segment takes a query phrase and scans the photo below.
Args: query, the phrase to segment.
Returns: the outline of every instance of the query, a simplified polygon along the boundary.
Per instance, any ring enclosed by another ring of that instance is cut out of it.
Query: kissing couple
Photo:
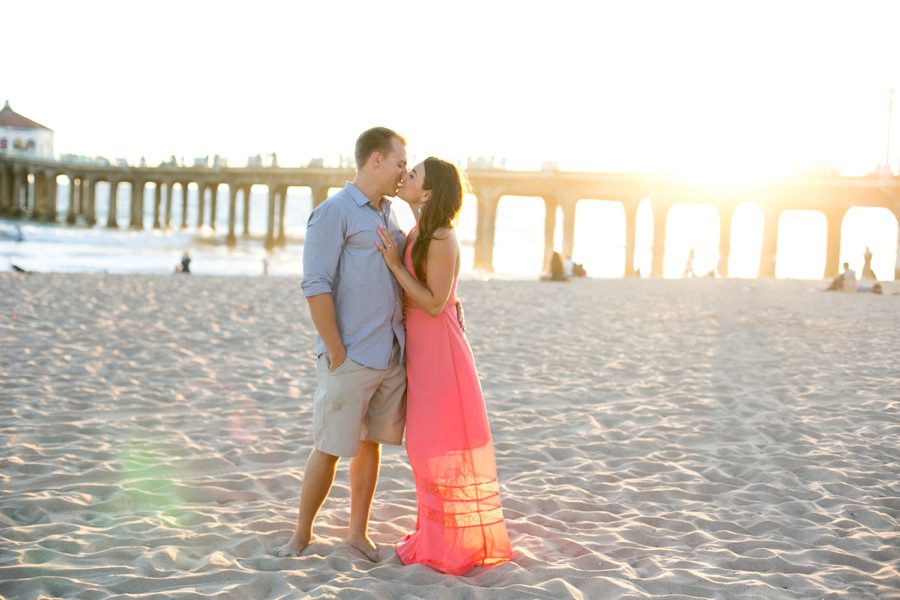
[[[274,552],[279,556],[299,556],[312,540],[313,523],[332,486],[339,458],[350,457],[351,507],[347,543],[372,561],[379,561],[379,550],[368,534],[369,513],[379,473],[382,444],[400,445],[406,429],[406,449],[414,477],[418,505],[416,529],[397,543],[396,552],[403,564],[422,563],[447,574],[463,575],[476,566],[488,566],[511,560],[513,554],[502,514],[493,445],[473,354],[466,338],[456,293],[460,264],[460,245],[453,225],[463,201],[463,181],[457,166],[432,156],[407,172],[406,140],[391,129],[376,127],[363,132],[356,141],[355,156],[357,168],[355,179],[312,211],[304,243],[302,288],[316,330],[317,384],[313,405],[313,447],[302,479],[296,528],[289,542]],[[400,230],[390,197],[399,197],[411,207],[417,225],[407,234]]]

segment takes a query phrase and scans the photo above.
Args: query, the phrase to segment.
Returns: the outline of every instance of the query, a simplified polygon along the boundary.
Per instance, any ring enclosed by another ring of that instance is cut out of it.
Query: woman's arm
[[[388,231],[382,228],[378,232],[383,243],[376,245],[384,258],[387,265],[394,275],[400,285],[413,302],[433,316],[439,315],[448,301],[453,283],[459,249],[455,231],[449,228],[436,231],[436,237],[432,238],[426,260],[427,286],[418,281],[404,266],[395,242]]]

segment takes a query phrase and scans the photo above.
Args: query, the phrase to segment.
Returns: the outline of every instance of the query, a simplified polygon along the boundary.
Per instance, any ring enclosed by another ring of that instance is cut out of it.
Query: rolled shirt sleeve
[[[341,211],[333,204],[327,203],[319,206],[309,216],[303,248],[303,277],[301,283],[302,294],[307,297],[334,292],[339,263],[346,233],[346,223]]]

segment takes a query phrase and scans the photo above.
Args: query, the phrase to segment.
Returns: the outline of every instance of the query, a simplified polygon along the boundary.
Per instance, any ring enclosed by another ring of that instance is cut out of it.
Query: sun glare
[[[764,213],[756,203],[742,203],[735,209],[732,219],[730,252],[728,262],[728,272],[730,278],[757,278],[759,271],[764,223]]]
[[[824,275],[826,264],[827,232],[827,221],[823,212],[803,210],[785,210],[781,216],[778,228],[778,237],[776,257],[776,278],[804,279],[821,279]]]

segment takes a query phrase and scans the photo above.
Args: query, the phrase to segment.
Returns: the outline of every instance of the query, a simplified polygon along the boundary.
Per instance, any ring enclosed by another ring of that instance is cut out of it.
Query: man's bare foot
[[[350,546],[354,548],[364,555],[366,558],[372,562],[378,562],[379,556],[378,547],[366,536],[362,538],[352,539],[348,539],[347,542]]]
[[[295,533],[287,543],[273,551],[273,555],[277,557],[295,557],[300,556],[303,551],[308,547],[312,540],[311,539],[301,540],[296,533]]]

